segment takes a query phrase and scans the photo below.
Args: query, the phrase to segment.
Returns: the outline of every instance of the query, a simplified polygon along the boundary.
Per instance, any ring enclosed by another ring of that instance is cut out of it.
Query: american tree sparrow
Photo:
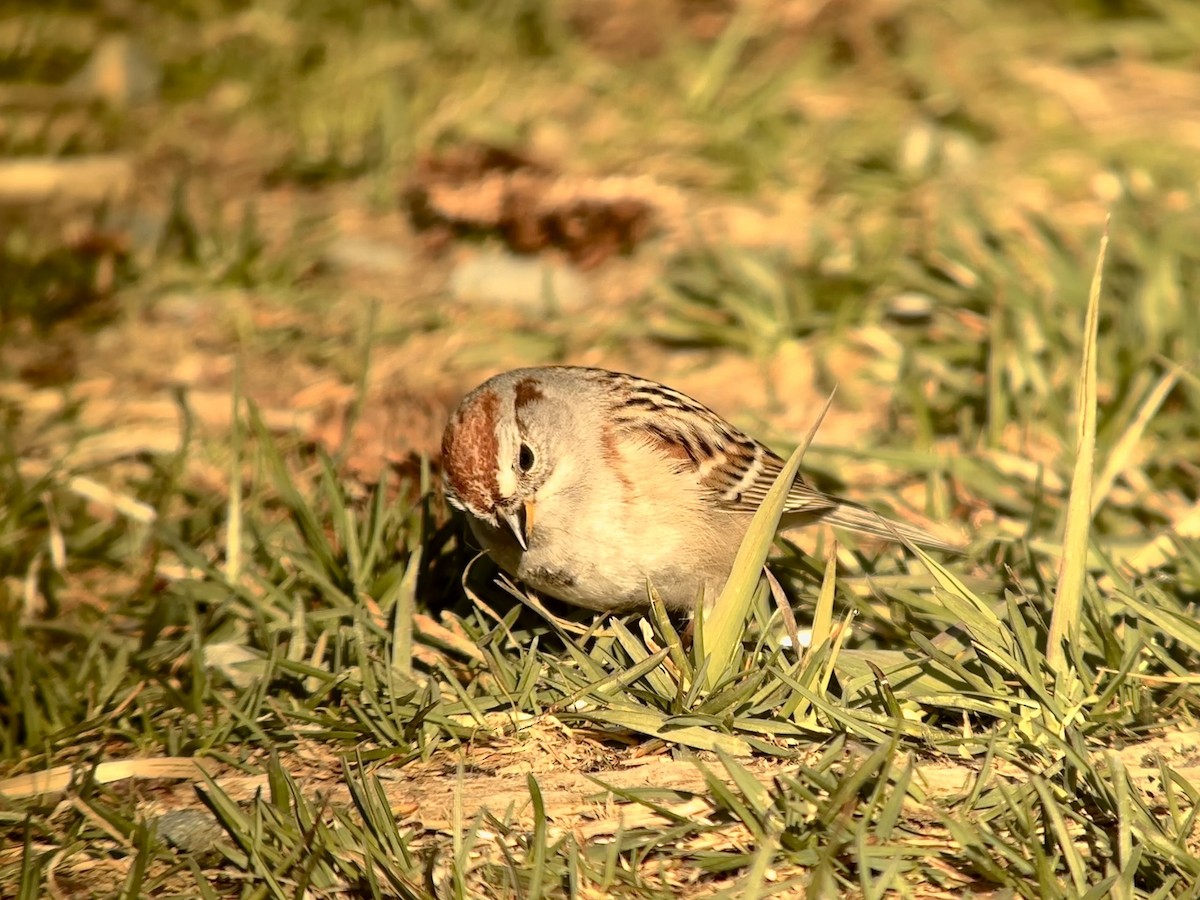
[[[647,607],[647,582],[654,586],[669,609],[691,609],[700,593],[711,603],[723,587],[752,516],[784,465],[780,457],[690,397],[650,380],[605,370],[579,367],[541,367],[514,370],[492,377],[463,398],[443,433],[442,458],[447,500],[466,514],[474,535],[502,568],[543,593],[597,611],[623,611]],[[888,520],[863,507],[825,494],[797,478],[789,492],[782,529],[819,521],[895,541],[897,536],[938,549],[956,549],[913,526]]]

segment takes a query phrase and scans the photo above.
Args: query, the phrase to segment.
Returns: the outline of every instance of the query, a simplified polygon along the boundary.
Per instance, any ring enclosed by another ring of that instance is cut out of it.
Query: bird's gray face
[[[465,397],[451,418],[443,435],[442,454],[447,500],[457,508],[494,527],[508,526],[523,550],[527,549],[534,530],[537,492],[548,475],[550,456],[539,437],[533,406],[545,399],[535,379],[530,377],[514,381],[510,373],[490,380]]]

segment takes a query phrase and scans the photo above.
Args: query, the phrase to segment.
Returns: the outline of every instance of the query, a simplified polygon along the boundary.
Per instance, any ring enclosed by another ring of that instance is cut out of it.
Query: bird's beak
[[[535,521],[535,501],[531,499],[524,502],[524,510],[525,514],[524,521],[524,533],[526,540],[531,540]]]
[[[500,512],[499,515],[510,528],[523,551],[528,549],[525,533],[520,518],[515,512]]]

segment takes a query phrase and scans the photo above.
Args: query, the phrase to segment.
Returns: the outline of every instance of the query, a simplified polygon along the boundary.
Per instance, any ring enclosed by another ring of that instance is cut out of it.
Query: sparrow
[[[592,610],[618,613],[648,608],[651,584],[669,610],[692,610],[700,597],[711,606],[723,588],[752,517],[785,464],[782,458],[691,397],[647,378],[595,368],[550,366],[516,369],[490,378],[465,396],[450,418],[441,441],[445,499],[464,514],[477,541],[504,571],[546,595]],[[822,493],[797,476],[788,493],[781,530],[820,521],[852,531],[892,540],[904,539],[934,549],[959,549],[912,525],[889,520],[859,504]]]

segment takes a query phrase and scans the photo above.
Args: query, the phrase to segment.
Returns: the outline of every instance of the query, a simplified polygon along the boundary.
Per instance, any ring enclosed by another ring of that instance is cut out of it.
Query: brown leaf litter
[[[659,216],[660,196],[672,194],[646,178],[586,178],[561,174],[523,152],[479,143],[467,143],[419,159],[404,198],[412,224],[424,233],[428,247],[438,249],[455,236],[475,232],[496,232],[515,253],[535,253],[550,247],[561,249],[579,268],[593,268],[616,254],[628,254],[650,235]]]

